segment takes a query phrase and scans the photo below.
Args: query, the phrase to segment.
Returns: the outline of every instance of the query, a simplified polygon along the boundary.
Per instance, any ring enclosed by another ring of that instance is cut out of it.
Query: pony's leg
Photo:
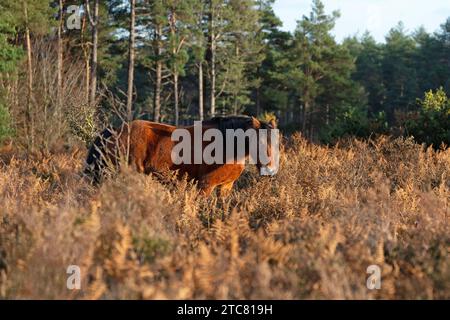
[[[145,171],[145,169],[143,161],[142,161],[138,159],[136,159],[135,162],[136,169],[138,173],[144,173]]]
[[[204,181],[203,181],[198,184],[198,185],[201,194],[207,197],[209,197],[213,191],[215,187],[215,185],[210,184]]]
[[[130,166],[133,166],[133,163],[135,168],[138,173],[143,173],[145,172],[145,168],[143,158],[136,156],[130,156],[129,162]]]
[[[234,181],[220,185],[220,196],[223,198],[228,197],[230,194],[232,190],[234,183]]]

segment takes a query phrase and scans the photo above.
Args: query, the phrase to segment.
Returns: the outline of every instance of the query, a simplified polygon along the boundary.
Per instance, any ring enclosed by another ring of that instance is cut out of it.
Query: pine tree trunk
[[[85,103],[89,102],[90,88],[90,57],[88,45],[86,43],[84,37],[84,33],[86,29],[86,15],[83,15],[80,36],[81,45],[83,52],[84,61],[85,69]]]
[[[210,37],[209,41],[210,49],[209,47],[210,53],[210,93],[210,113],[212,117],[215,115],[216,109],[216,42],[214,28],[214,15],[215,15],[212,2],[211,0],[211,5],[209,17],[209,29]]]
[[[306,136],[307,120],[308,113],[309,107],[309,101],[305,101],[305,102],[303,106],[303,110],[302,127],[302,134]]]
[[[130,26],[129,49],[129,54],[128,75],[128,79],[127,102],[127,113],[128,121],[132,121],[132,106],[133,96],[134,74],[135,48],[135,0],[130,0]]]
[[[215,55],[215,47],[211,52],[211,78],[210,99],[210,110],[211,116],[215,116],[216,108],[216,95],[215,97],[216,91],[216,76]]]
[[[234,91],[233,107],[233,114],[236,115],[237,115],[238,111],[238,93],[235,89]],[[239,47],[236,42],[235,47],[235,53],[236,61],[239,61],[240,53]]]
[[[309,127],[308,131],[309,141],[313,142],[313,138],[314,124],[314,115],[312,111],[312,109],[309,113]]]
[[[175,62],[173,66],[172,65],[173,81],[174,100],[175,122],[175,126],[179,126],[179,90],[178,86],[179,80],[178,66]],[[176,28],[177,19],[176,15],[173,11],[170,17],[170,30],[172,38],[172,41],[175,41],[177,29]],[[172,53],[175,61],[178,54],[177,44],[172,42]]]
[[[99,0],[95,0],[94,13],[95,24],[92,31],[92,52],[91,69],[90,79],[91,81],[91,90],[90,97],[91,105],[95,104],[97,87],[97,75],[98,53],[98,18],[99,4]]]
[[[85,61],[85,65],[86,79],[85,83],[86,89],[86,94],[85,101],[89,103],[90,91],[90,60],[88,56]]]
[[[203,62],[200,61],[198,65],[199,78],[198,79],[198,87],[199,93],[198,91],[199,99],[199,116],[201,121],[205,120],[204,119],[204,103],[203,94],[204,96],[203,87]]]
[[[63,48],[62,35],[63,23],[64,19],[63,14],[64,10],[63,9],[63,5],[64,5],[62,0],[59,0],[59,22],[57,32],[57,95],[58,107],[59,109],[61,105],[62,89],[62,79],[63,57]]]
[[[99,0],[94,0],[94,13],[93,17],[90,17],[90,21],[92,30],[92,48],[90,66],[90,88],[89,105],[92,106],[96,103],[97,81],[97,76],[98,54],[98,34],[99,12]],[[90,1],[86,1],[87,3]]]
[[[32,112],[33,79],[32,66],[32,52],[31,43],[30,32],[28,24],[28,15],[27,2],[24,0],[23,5],[26,29],[25,27],[26,48],[27,54],[27,86],[26,109],[26,123],[28,143],[27,146],[29,151],[34,151],[34,118]]]
[[[156,59],[155,83],[154,94],[154,118],[153,116],[155,122],[159,122],[160,118],[161,106],[161,101],[162,79],[162,64],[161,57],[162,53],[161,42],[162,29],[161,25],[157,25],[155,29],[155,37],[156,43],[155,47]]]
[[[58,40],[57,41],[57,105],[55,113],[56,119],[59,119],[60,114],[62,106],[62,97],[63,85],[62,81],[63,65],[63,45],[62,34],[64,19],[64,0],[59,0],[59,21],[57,33]],[[57,120],[58,124],[58,135],[60,130],[59,126],[60,122]]]
[[[179,124],[179,93],[178,82],[179,76],[177,72],[175,72],[173,76],[174,95],[174,99],[175,117],[175,126],[178,126]]]
[[[215,116],[216,108],[216,95],[215,97],[216,89],[216,77],[215,58],[215,49],[213,49],[211,53],[211,84],[210,99],[211,97],[210,106],[210,110],[211,116]]]
[[[256,89],[256,116],[259,116],[261,111],[261,102],[260,93],[260,89],[258,86]]]

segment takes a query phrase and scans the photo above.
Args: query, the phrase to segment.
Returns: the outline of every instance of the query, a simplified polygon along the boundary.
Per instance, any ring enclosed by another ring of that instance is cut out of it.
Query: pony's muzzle
[[[268,166],[262,166],[260,169],[260,175],[263,176],[274,176],[277,172],[278,170],[271,168]]]

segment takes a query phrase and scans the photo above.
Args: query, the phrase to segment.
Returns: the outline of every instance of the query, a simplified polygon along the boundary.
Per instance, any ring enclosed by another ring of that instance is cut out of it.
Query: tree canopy
[[[441,29],[433,34],[420,27],[410,34],[401,22],[390,30],[383,43],[377,43],[368,31],[361,36],[350,36],[340,43],[333,37],[333,30],[341,13],[327,11],[322,1],[313,0],[310,12],[300,12],[297,27],[292,33],[281,30],[282,22],[273,11],[274,0],[185,0],[158,1],[136,0],[133,51],[134,77],[129,84],[129,66],[130,2],[123,0],[105,1],[93,0],[84,2],[31,0],[16,1],[2,0],[0,4],[0,76],[3,90],[0,101],[11,116],[12,125],[20,130],[23,114],[15,97],[5,89],[21,85],[21,79],[26,79],[26,51],[30,51],[28,73],[39,72],[40,66],[36,59],[50,59],[52,52],[42,52],[57,43],[58,5],[64,5],[62,20],[68,17],[67,8],[71,5],[80,5],[80,29],[70,29],[64,26],[57,46],[64,46],[64,61],[67,69],[67,60],[77,64],[81,74],[77,80],[82,91],[89,92],[93,75],[98,79],[95,91],[99,93],[94,106],[105,115],[112,114],[111,103],[101,92],[106,90],[119,101],[127,102],[127,92],[132,95],[133,117],[186,125],[199,117],[205,118],[218,114],[233,114],[244,113],[253,115],[274,114],[285,131],[302,131],[305,136],[315,141],[330,142],[344,135],[368,136],[373,133],[391,133],[398,129],[405,134],[411,134],[412,123],[423,110],[423,102],[430,89],[450,95],[450,18],[443,22]],[[96,1],[99,3],[98,25],[92,24],[87,13],[94,10]],[[435,139],[423,132],[417,136],[427,142]],[[32,46],[26,47],[26,30],[29,30]],[[445,143],[449,142],[445,133],[441,138]],[[36,108],[37,101],[31,101],[30,107]],[[47,101],[41,108],[53,107]],[[94,46],[97,58],[92,60]],[[97,41],[93,43],[94,28]],[[14,76],[20,81],[14,84]],[[70,77],[63,80],[70,83]]]

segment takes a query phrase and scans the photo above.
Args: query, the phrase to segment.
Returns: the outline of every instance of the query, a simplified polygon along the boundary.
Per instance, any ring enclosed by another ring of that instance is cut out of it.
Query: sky
[[[428,32],[433,32],[439,29],[442,24],[450,17],[450,0],[341,0],[322,0],[325,5],[326,12],[330,13],[335,10],[340,10],[341,16],[338,20],[334,31],[333,32],[339,42],[348,35],[363,34],[366,30],[370,31],[377,41],[384,42],[385,36],[391,28],[397,25],[399,21],[403,22],[407,31],[411,32],[423,25]],[[283,30],[291,31],[295,30],[297,20],[301,19],[302,15],[310,15],[312,0],[275,0],[274,11],[283,22]]]

